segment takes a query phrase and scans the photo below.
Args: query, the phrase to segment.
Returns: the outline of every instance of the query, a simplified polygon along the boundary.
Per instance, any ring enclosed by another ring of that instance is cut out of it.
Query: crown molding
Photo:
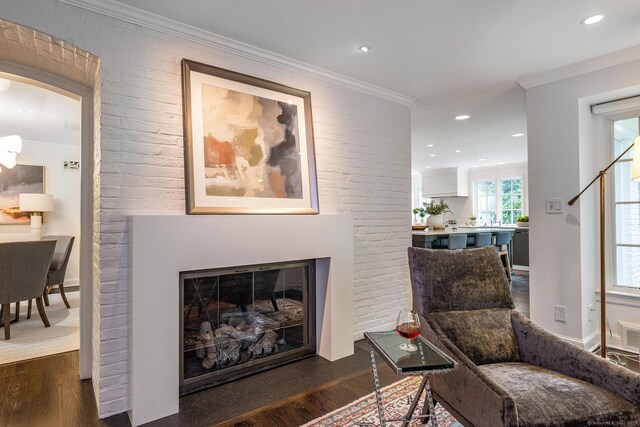
[[[640,46],[639,46],[615,52],[602,56],[573,64],[538,74],[523,78],[517,81],[519,85],[525,89],[531,88],[553,82],[587,73],[596,71],[613,66],[640,59]]]
[[[269,51],[207,31],[161,16],[126,5],[113,0],[57,0],[60,2],[167,34],[192,41],[218,49],[255,61],[302,74],[403,105],[410,106],[414,105],[416,100],[414,98],[339,74]]]

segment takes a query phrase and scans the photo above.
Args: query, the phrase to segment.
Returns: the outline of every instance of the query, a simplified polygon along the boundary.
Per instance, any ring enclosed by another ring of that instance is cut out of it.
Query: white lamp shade
[[[27,193],[19,194],[19,209],[24,212],[44,212],[53,210],[53,196],[48,194]]]
[[[9,169],[12,169],[16,164],[16,154],[12,152],[6,151],[0,148],[0,163]]]
[[[640,181],[640,135],[634,139],[633,157],[632,166],[632,181]]]
[[[20,153],[22,149],[22,140],[20,136],[16,135],[8,135],[10,136],[0,137],[0,149],[11,152],[16,153]]]

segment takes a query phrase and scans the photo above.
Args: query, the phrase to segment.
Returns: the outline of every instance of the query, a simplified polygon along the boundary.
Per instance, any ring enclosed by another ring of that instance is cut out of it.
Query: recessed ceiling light
[[[600,14],[596,14],[583,19],[580,24],[587,25],[591,25],[599,22],[603,20],[604,16],[605,15]]]
[[[457,149],[453,151],[455,152],[453,153],[459,153],[463,150]]]
[[[430,154],[430,157],[434,157],[437,155],[434,154]]]
[[[367,45],[363,45],[358,48],[361,52],[366,53],[368,53],[370,51],[371,47]]]
[[[425,146],[429,147],[433,147],[435,145],[433,144],[428,144]]]
[[[425,166],[426,169],[428,169],[432,167],[433,166]]]
[[[22,113],[26,113],[27,110],[25,109],[19,109],[19,112]]]
[[[470,116],[465,114],[461,115],[455,116],[455,120],[465,120],[470,118]]]
[[[482,158],[478,159],[478,161],[484,161],[487,159],[485,158]]]
[[[515,133],[510,136],[514,137],[521,137],[525,135],[524,133]]]
[[[504,164],[504,162],[500,162],[497,164],[502,165]]]
[[[477,165],[473,165],[473,168],[477,168],[478,166]]]

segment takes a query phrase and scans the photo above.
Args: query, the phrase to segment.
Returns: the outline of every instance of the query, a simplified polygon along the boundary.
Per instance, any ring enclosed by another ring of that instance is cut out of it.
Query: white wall
[[[45,176],[45,193],[53,195],[54,199],[54,211],[44,213],[44,222],[42,226],[42,234],[55,234],[72,235],[76,238],[65,276],[65,286],[77,286],[79,282],[79,259],[78,238],[80,234],[80,171],[64,171],[63,166],[63,160],[80,160],[80,145],[61,144],[23,140],[23,149],[17,158],[19,164],[44,166]],[[0,229],[0,241],[30,240],[30,225],[2,225]]]
[[[101,115],[95,126],[99,133],[99,153],[96,159],[96,227],[94,264],[96,288],[94,292],[94,353],[93,382],[100,415],[104,417],[128,410],[129,304],[127,270],[128,239],[125,219],[127,215],[152,212],[181,214],[185,212],[184,191],[182,105],[180,60],[186,58],[260,77],[312,92],[312,100],[320,205],[322,213],[350,214],[354,220],[354,337],[360,337],[365,330],[391,328],[400,309],[410,304],[406,248],[411,244],[409,231],[411,202],[410,163],[410,115],[408,107],[349,88],[312,71],[296,71],[295,67],[279,66],[273,61],[252,59],[252,55],[240,55],[228,48],[158,31],[52,0],[3,0],[0,4],[0,17],[28,26],[71,42],[101,58],[101,93],[96,97]]]
[[[588,108],[591,104],[640,94],[640,60],[631,62],[533,87],[527,89],[529,186],[530,214],[536,220],[531,223],[530,244],[531,318],[545,328],[555,333],[589,345],[586,341],[597,333],[599,313],[594,313],[593,320],[589,320],[588,304],[596,307],[595,294],[599,273],[596,250],[597,240],[596,208],[597,202],[594,190],[588,191],[573,208],[565,204],[562,216],[545,214],[545,199],[559,197],[567,201],[579,192],[604,165],[597,161],[597,145],[603,142],[596,138],[596,121]],[[568,306],[567,323],[555,322],[554,317],[554,305]],[[612,304],[606,308],[610,317],[616,316],[617,306]]]

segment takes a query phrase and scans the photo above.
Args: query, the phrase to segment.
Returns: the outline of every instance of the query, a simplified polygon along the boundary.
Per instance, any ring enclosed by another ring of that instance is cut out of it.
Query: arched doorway
[[[0,71],[35,81],[55,90],[56,89],[74,94],[81,99],[82,128],[81,133],[81,182],[80,227],[81,232],[79,244],[80,254],[80,361],[79,372],[82,379],[92,378],[93,294],[93,246],[94,227],[93,223],[94,203],[94,152],[99,140],[99,129],[94,124],[94,116],[98,118],[99,100],[99,58],[63,41],[24,26],[0,19]]]

